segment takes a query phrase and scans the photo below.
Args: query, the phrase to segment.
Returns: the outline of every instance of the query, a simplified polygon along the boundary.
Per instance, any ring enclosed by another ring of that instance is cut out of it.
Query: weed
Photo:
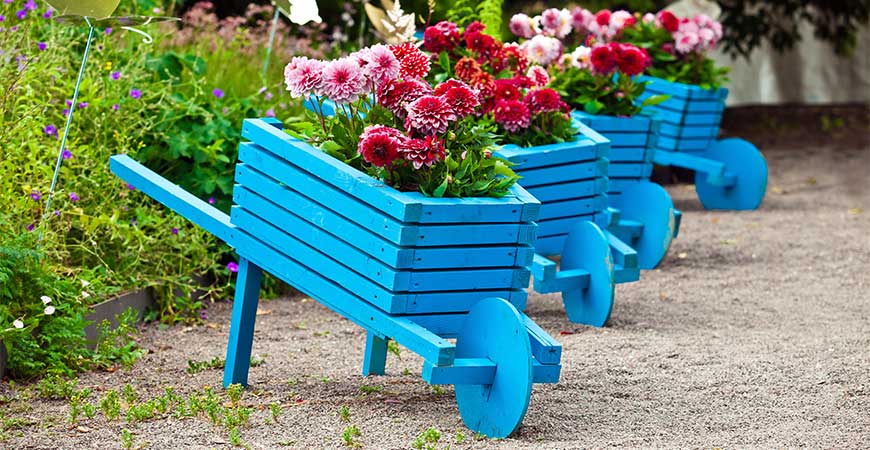
[[[405,376],[411,376],[412,374],[410,370],[411,369],[405,368],[402,373]]]
[[[462,431],[458,429],[455,435],[455,440],[456,444],[462,444],[465,440],[466,438]]]
[[[121,413],[119,395],[116,390],[109,390],[100,401],[100,409],[107,420],[112,421],[117,420],[120,416]]]
[[[37,386],[37,390],[39,397],[47,399],[70,399],[77,390],[78,386],[78,379],[64,379],[57,375],[53,375],[42,379]]]
[[[265,363],[267,361],[266,360],[265,356],[253,355],[250,359],[249,363],[251,368],[252,367],[257,367]]]
[[[328,383],[332,381],[330,377],[328,376],[321,376],[320,379],[320,381],[324,383]]]
[[[429,427],[412,442],[412,447],[417,450],[435,450],[437,444],[441,437],[441,433],[434,427]]]
[[[126,384],[123,389],[123,396],[124,400],[127,405],[131,405],[135,403],[138,399],[138,395],[135,390],[130,384]]]
[[[272,420],[277,423],[279,418],[282,413],[282,411],[281,406],[277,403],[270,403],[269,408]]]
[[[397,358],[401,359],[401,349],[399,345],[396,341],[392,340],[389,340],[387,346],[388,353],[394,354]]]
[[[380,392],[384,390],[384,386],[379,386],[361,385],[360,387],[360,391],[365,394],[368,394]]]
[[[432,385],[431,388],[432,388],[432,392],[436,395],[441,395],[445,394],[445,392],[444,388],[439,385]]]
[[[191,375],[199,373],[209,369],[222,369],[225,365],[225,360],[219,357],[215,357],[209,361],[204,361],[188,360],[188,366],[186,372]]]
[[[356,425],[351,425],[346,427],[342,433],[342,438],[344,445],[350,448],[361,448],[362,444],[355,439],[362,435],[360,431]]]
[[[234,407],[240,402],[243,391],[243,386],[240,384],[232,384],[227,387],[226,393]]]
[[[317,337],[323,337],[328,336],[332,333],[331,332],[327,330],[327,331],[318,332],[314,332],[314,336]]]
[[[350,413],[349,409],[346,405],[342,405],[339,411],[339,415],[340,419],[344,422],[349,422]]]
[[[230,443],[236,447],[241,447],[243,444],[240,431],[239,431],[238,427],[234,427],[230,430],[229,435]]]
[[[134,444],[134,439],[133,435],[127,428],[121,430],[121,443],[123,448],[128,450],[133,448]]]

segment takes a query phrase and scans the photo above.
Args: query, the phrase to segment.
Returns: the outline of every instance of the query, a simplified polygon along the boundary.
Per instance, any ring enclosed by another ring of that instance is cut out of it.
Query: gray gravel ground
[[[339,448],[345,426],[338,413],[345,404],[365,449],[410,448],[415,437],[431,426],[443,433],[437,448],[484,448],[685,447],[799,447],[856,448],[870,445],[870,205],[870,149],[853,150],[813,149],[767,152],[772,178],[763,208],[754,212],[706,212],[701,207],[689,185],[669,188],[677,206],[685,212],[683,229],[660,269],[644,273],[641,282],[619,286],[611,325],[600,329],[573,325],[565,320],[558,295],[531,295],[528,314],[564,344],[562,380],[556,385],[537,385],[523,427],[508,440],[475,439],[461,423],[451,387],[437,393],[419,378],[420,359],[406,351],[388,360],[388,375],[366,379],[360,377],[364,332],[313,301],[301,297],[262,302],[253,351],[267,360],[251,372],[252,387],[242,401],[257,408],[241,437],[252,448]],[[122,427],[133,431],[137,444],[154,448],[229,448],[228,433],[201,417],[185,420],[168,418],[132,425],[84,418],[77,427],[66,425],[67,402],[33,399],[30,405],[6,405],[7,411],[40,422],[11,432],[8,448],[119,448]],[[140,345],[152,351],[130,371],[82,374],[79,384],[99,391],[131,384],[143,395],[158,395],[166,385],[185,395],[221,384],[219,369],[188,376],[187,359],[205,360],[224,355],[230,312],[227,303],[211,307],[207,326],[161,330],[152,325],[144,329]],[[266,424],[269,403],[280,402],[284,411],[278,423]],[[464,443],[458,444],[457,432],[464,434]]]

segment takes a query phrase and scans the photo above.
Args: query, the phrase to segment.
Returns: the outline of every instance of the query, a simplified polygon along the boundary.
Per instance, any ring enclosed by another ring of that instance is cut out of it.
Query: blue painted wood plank
[[[613,148],[609,159],[611,164],[621,162],[646,162],[649,149],[643,146],[635,146],[637,147],[617,148]]]
[[[585,197],[602,194],[606,192],[608,187],[608,178],[603,177],[598,178],[558,184],[545,185],[527,188],[528,191],[543,203],[564,200],[567,196],[568,198]]]
[[[309,145],[290,136],[269,123],[259,119],[246,119],[241,136],[254,142],[276,157],[291,163],[315,176],[326,180],[334,186],[403,222],[442,223],[519,222],[523,214],[523,204],[512,195],[501,198],[429,198],[418,192],[400,192],[380,182]]]
[[[590,161],[605,157],[609,154],[609,148],[586,137],[578,135],[576,140],[571,143],[554,144],[547,146],[542,146],[523,148],[513,145],[508,145],[499,150],[496,155],[509,160],[518,166],[527,169],[583,161]]]
[[[549,202],[543,205],[539,221],[568,217],[575,217],[579,215],[587,215],[602,211],[607,207],[608,198],[604,195],[597,195],[592,197],[587,197]]]
[[[711,141],[711,139],[704,138],[694,139],[687,138],[679,139],[675,139],[664,136],[659,136],[657,143],[657,147],[661,149],[672,150],[705,150]]]
[[[541,237],[545,237],[558,234],[564,234],[570,232],[573,227],[573,225],[580,221],[590,221],[592,215],[582,215],[578,216],[543,220],[539,220],[539,232]],[[535,246],[537,249],[540,244],[540,237]]]
[[[526,189],[533,188],[537,186],[577,181],[602,177],[607,175],[608,165],[608,160],[603,158],[591,162],[571,163],[554,166],[540,168],[536,168],[527,170],[516,166],[515,171],[522,177],[519,182]]]
[[[637,252],[627,244],[611,233],[609,232],[605,232],[614,262],[616,264],[624,268],[633,269],[638,267]]]
[[[439,246],[473,244],[528,244],[534,241],[535,225],[531,223],[499,224],[447,224],[441,225],[405,224],[383,214],[375,214],[373,209],[366,204],[346,194],[317,178],[311,178],[294,166],[273,158],[252,143],[245,143],[240,146],[240,157],[254,161],[253,153],[262,156],[253,163],[237,164],[236,181],[268,197],[275,203],[336,234],[340,234],[349,227],[348,220],[403,246]],[[276,178],[271,178],[262,172],[272,170]],[[327,205],[342,205],[334,210]]]
[[[496,364],[488,358],[456,358],[451,366],[434,366],[430,363],[424,363],[422,373],[422,378],[430,384],[435,385],[457,385],[470,384],[481,385],[492,384],[496,370]]]
[[[676,138],[716,138],[719,134],[719,126],[682,126],[670,124],[662,124],[660,131],[660,135]]]
[[[368,331],[366,337],[366,343],[364,355],[364,361],[362,371],[363,376],[378,375],[384,375],[388,346],[388,339],[378,335],[372,331]]]
[[[726,168],[723,163],[700,156],[684,153],[668,151],[657,151],[655,162],[660,165],[681,167],[706,174],[715,178],[724,178],[726,174],[725,172]]]
[[[225,363],[223,383],[224,387],[234,384],[247,385],[256,316],[262,273],[261,268],[242,256],[239,261],[238,273]]]
[[[530,246],[474,246],[476,247],[431,248],[413,249],[412,260],[414,269],[436,269],[465,267],[466,268],[529,266],[535,249]]]
[[[728,92],[726,88],[713,89],[709,90],[702,89],[698,86],[682,83],[672,82],[659,78],[647,76],[641,76],[638,81],[646,82],[646,91],[662,93],[679,98],[708,99],[722,99],[726,97]]]
[[[699,126],[717,126],[721,123],[722,115],[720,114],[702,113],[684,114],[681,112],[669,110],[662,108],[655,109],[657,116],[661,118],[663,124]]]
[[[525,314],[521,314],[522,318],[530,337],[530,343],[533,355],[540,364],[557,364],[561,361],[562,345],[551,336],[535,322]]]
[[[621,133],[640,132],[645,133],[649,130],[650,124],[650,118],[642,116],[637,116],[630,118],[625,118],[606,115],[593,115],[580,111],[573,111],[572,116],[576,118],[605,137],[609,139],[607,134],[616,132]],[[614,145],[612,139],[610,144]]]
[[[235,227],[231,223],[228,215],[170,182],[126,155],[115,155],[110,158],[110,168],[112,172],[144,193],[184,217],[200,226],[220,239],[231,244],[231,237]]]
[[[591,281],[591,273],[585,269],[572,269],[570,270],[562,270],[556,273],[554,277],[549,279],[534,279],[534,285],[535,291],[542,294],[549,293],[562,292],[579,289],[587,289]]]
[[[540,254],[546,256],[557,255],[561,254],[563,248],[568,235],[567,232],[565,233],[548,236],[539,237],[535,245],[536,251]]]
[[[407,304],[402,313],[410,314],[451,313],[469,311],[469,306],[483,298],[496,297],[504,299],[516,307],[519,311],[525,310],[528,294],[524,289],[516,289],[512,290],[479,290],[471,293],[467,292],[445,292],[421,294],[406,294]]]
[[[560,380],[561,364],[540,364],[537,360],[533,360],[533,383],[556,383]]]
[[[653,165],[649,163],[611,163],[609,171],[610,175],[616,178],[647,178],[652,174]]]

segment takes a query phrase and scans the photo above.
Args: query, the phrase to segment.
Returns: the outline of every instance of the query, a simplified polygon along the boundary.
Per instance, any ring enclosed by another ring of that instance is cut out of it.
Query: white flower
[[[13,321],[13,326],[18,329],[22,329],[24,327],[24,323],[19,319],[17,319]]]
[[[84,287],[88,287],[90,284],[87,280],[81,279],[80,281],[82,286]]]
[[[414,40],[414,35],[416,31],[415,20],[415,16],[413,13],[405,14],[401,7],[399,0],[396,0],[392,9],[386,11],[388,19],[382,20],[382,24],[390,34],[387,39],[389,43],[399,44]]]
[[[318,23],[322,22],[317,4],[315,0],[290,0],[291,8],[289,18],[291,22],[301,25],[303,25],[311,21]]]
[[[55,307],[53,306],[47,306],[44,310],[44,314],[47,315],[52,315],[55,311]]]
[[[41,301],[46,305],[52,302],[52,299],[49,297],[44,295],[40,297]]]
[[[88,298],[92,295],[86,291],[82,291],[81,294],[82,298]]]

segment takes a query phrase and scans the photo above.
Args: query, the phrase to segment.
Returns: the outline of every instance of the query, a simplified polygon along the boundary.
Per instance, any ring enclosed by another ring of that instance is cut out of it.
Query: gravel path
[[[252,448],[341,448],[343,429],[354,423],[361,433],[355,440],[371,449],[410,448],[415,437],[431,426],[443,433],[437,448],[570,448],[616,446],[649,447],[865,447],[870,439],[870,194],[870,149],[850,151],[814,148],[801,151],[769,151],[771,181],[764,205],[758,212],[704,212],[689,185],[669,188],[677,206],[685,212],[681,234],[661,268],[643,274],[641,282],[619,286],[611,325],[600,329],[572,325],[565,319],[558,295],[531,295],[528,314],[564,344],[562,380],[557,385],[537,385],[523,427],[508,440],[475,439],[461,422],[450,387],[438,393],[419,378],[420,359],[406,351],[388,360],[388,375],[363,379],[359,374],[365,337],[363,331],[309,299],[295,298],[262,302],[253,351],[267,361],[251,370],[251,387],[241,401],[256,408],[241,438]],[[97,417],[69,427],[67,402],[31,399],[29,404],[5,404],[6,413],[38,422],[10,432],[9,448],[120,448],[122,428],[132,430],[136,444],[156,448],[230,448],[228,433],[201,417],[186,419],[167,418],[130,425]],[[151,352],[130,371],[82,374],[79,386],[95,388],[96,394],[131,383],[143,397],[160,394],[167,385],[184,395],[220,385],[221,371],[215,368],[193,375],[186,374],[188,360],[208,360],[224,354],[230,311],[226,303],[212,306],[207,327],[144,328],[140,344]],[[284,407],[279,422],[267,424],[270,402]],[[348,406],[349,423],[339,417],[341,406]]]

